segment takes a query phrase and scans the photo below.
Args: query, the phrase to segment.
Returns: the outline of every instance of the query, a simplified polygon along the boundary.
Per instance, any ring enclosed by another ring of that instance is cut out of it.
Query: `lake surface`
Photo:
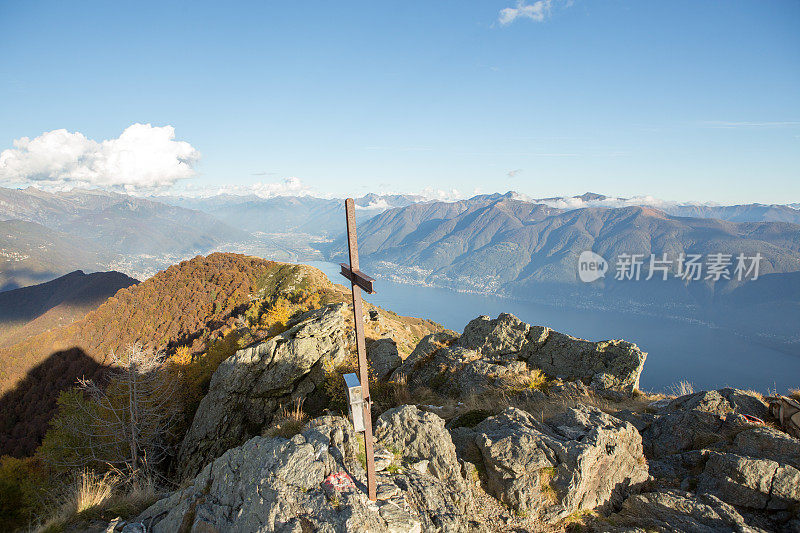
[[[766,392],[775,390],[784,394],[788,388],[800,388],[800,353],[789,349],[781,351],[725,330],[672,319],[604,310],[598,311],[553,307],[537,303],[395,283],[378,279],[376,283],[377,294],[365,295],[364,299],[374,304],[404,315],[431,319],[459,333],[470,320],[480,315],[495,317],[502,312],[508,312],[531,324],[548,326],[558,331],[589,340],[623,339],[635,343],[648,354],[640,384],[643,390],[663,391],[684,378],[693,383],[696,390],[719,388],[729,386]],[[325,262],[308,262],[321,270],[335,283],[344,283],[339,266]]]

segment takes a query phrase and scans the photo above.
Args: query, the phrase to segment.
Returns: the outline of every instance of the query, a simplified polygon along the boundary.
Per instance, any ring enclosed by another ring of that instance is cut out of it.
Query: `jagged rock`
[[[670,455],[703,448],[708,448],[719,442],[724,441],[728,433],[726,429],[724,419],[713,413],[696,410],[690,410],[671,413],[658,417],[648,426],[641,433],[647,457],[651,459],[660,459]]]
[[[355,458],[354,435],[348,421],[340,417],[325,416],[310,422],[301,433],[290,439],[255,437],[239,447],[230,449],[203,469],[187,487],[154,504],[140,515],[139,520],[153,524],[149,531],[156,533],[182,531],[214,531],[237,532],[274,531],[300,532],[305,531],[335,532],[352,531],[399,532],[419,532],[424,522],[399,493],[373,504],[368,501],[363,490],[364,475]],[[321,486],[328,475],[348,470],[358,482],[358,486],[341,488],[329,497]],[[394,484],[394,479],[381,475],[380,484]]]
[[[532,365],[549,375],[559,377],[567,381],[580,380],[596,389],[630,393],[638,389],[640,377],[647,354],[639,349],[635,344],[620,340],[609,340],[597,342],[591,342],[550,330],[543,342],[534,342],[526,346],[526,350],[529,354],[526,360]]]
[[[548,329],[540,326],[531,326],[521,321],[513,315],[508,313],[502,313],[494,320],[487,316],[479,316],[468,323],[458,341],[459,345],[478,352],[488,358],[498,359],[517,360],[522,349],[531,342],[542,342]]]
[[[537,368],[552,378],[558,377],[566,381],[580,381],[599,390],[628,394],[637,389],[646,354],[633,344],[616,340],[594,343],[562,334],[541,326],[531,326],[504,312],[497,319],[481,316],[471,321],[453,346],[445,348],[440,345],[435,349],[430,341],[423,340],[419,352],[409,357],[398,371],[407,375],[412,384],[442,383],[449,385],[455,394],[477,394]],[[448,379],[448,373],[456,378],[455,384]]]
[[[713,493],[730,504],[755,509],[775,510],[789,508],[800,503],[800,471],[791,466],[766,459],[758,459],[730,453],[716,453],[712,452],[700,477],[697,489],[699,493]]]
[[[550,376],[557,377],[569,382],[579,380],[598,389],[629,393],[638,388],[646,354],[633,344],[618,340],[591,342],[553,331],[548,327],[527,325],[512,314],[504,313],[493,320],[486,316],[477,317],[468,324],[458,341],[459,345],[476,351],[488,358],[496,360],[527,360],[533,367],[538,368]]]
[[[768,414],[768,405],[755,393],[732,388],[725,388],[717,390],[703,391],[678,397],[669,402],[666,406],[659,410],[660,413],[695,410],[715,414],[721,417],[731,413],[735,413],[758,417],[764,421]]]
[[[381,381],[386,378],[402,364],[402,360],[399,354],[396,342],[392,339],[388,338],[382,338],[370,342],[367,346],[367,354],[374,379]]]
[[[402,376],[408,376],[414,372],[418,366],[424,366],[426,361],[438,350],[451,344],[457,337],[446,331],[442,331],[427,335],[421,339],[414,349],[403,362],[401,366],[393,373],[391,379],[396,381]]]
[[[411,464],[413,469],[420,474],[429,474],[449,488],[444,496],[443,509],[453,509],[445,512],[453,518],[474,516],[474,503],[471,491],[466,484],[450,434],[445,428],[444,420],[435,414],[420,410],[414,406],[407,405],[386,411],[379,418],[376,424],[375,437],[384,446],[402,456],[403,461]],[[411,481],[408,489],[417,494],[421,501],[430,496],[426,485]]]
[[[376,502],[369,502],[365,493],[366,473],[357,459],[358,443],[351,424],[343,417],[325,416],[310,421],[301,432],[290,439],[254,437],[241,446],[229,450],[204,468],[187,487],[172,494],[148,508],[137,519],[149,525],[153,533],[183,531],[268,532],[341,532],[368,531],[378,533],[466,532],[479,530],[470,519],[475,515],[470,496],[461,495],[452,484],[458,481],[452,475],[452,443],[448,443],[441,419],[411,407],[378,421],[388,439],[397,434],[398,423],[409,429],[422,438],[432,438],[442,449],[436,450],[423,443],[409,441],[406,446],[406,454],[430,454],[430,468],[421,473],[411,470],[399,474],[377,473],[378,497]],[[330,475],[343,472],[349,473],[356,485],[333,488],[324,482]]]
[[[238,351],[223,362],[213,374],[208,392],[199,405],[192,424],[182,443],[178,457],[178,471],[182,478],[192,477],[205,465],[228,449],[239,445],[256,434],[269,423],[280,406],[311,394],[324,379],[324,366],[338,364],[346,355],[345,324],[342,305],[333,305],[308,313],[298,323],[282,334],[263,342]]]
[[[658,411],[659,416],[641,431],[648,459],[660,459],[669,455],[697,449],[718,447],[724,445],[738,433],[753,426],[739,415],[747,415],[761,418],[766,416],[767,406],[756,394],[735,389],[727,388],[718,390],[703,391],[676,398]]]
[[[510,407],[498,415],[486,419],[475,427],[475,442],[481,453],[487,474],[489,491],[502,501],[520,512],[533,513],[546,521],[551,522],[580,510],[597,508],[602,510],[619,505],[631,487],[648,479],[647,464],[643,456],[641,438],[633,425],[618,420],[597,409],[580,404],[545,424],[539,422],[529,413]]]
[[[790,435],[796,438],[800,438],[800,403],[800,399],[783,396],[769,398],[770,402],[769,409],[771,414],[780,424],[783,429]]]
[[[661,492],[649,492],[632,496],[625,501],[619,513],[613,515],[605,522],[609,525],[603,531],[666,531],[680,533],[724,533],[733,531],[754,533],[762,530],[748,526],[743,518],[734,507],[709,494],[696,496],[690,493],[676,490],[670,490]]]
[[[800,470],[800,439],[794,438],[781,431],[765,426],[759,426],[737,434],[734,440],[735,452],[744,455],[766,459],[788,464]]]

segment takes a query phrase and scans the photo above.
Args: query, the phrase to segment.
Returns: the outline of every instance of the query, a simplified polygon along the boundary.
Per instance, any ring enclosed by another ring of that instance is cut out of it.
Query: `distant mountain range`
[[[655,208],[674,216],[701,218],[711,218],[736,222],[788,222],[800,224],[800,204],[764,204],[718,205],[709,204],[668,202],[649,198],[632,198],[610,197],[600,194],[590,192],[579,196],[567,197],[557,197],[533,199],[511,192],[509,195],[513,198],[534,203],[541,203],[563,209],[573,209],[590,207],[607,208],[627,207],[636,205]]]
[[[421,196],[369,194],[356,199],[361,255],[376,273],[407,282],[573,303],[595,301],[618,306],[629,300],[656,306],[665,299],[677,306],[703,306],[716,302],[755,302],[754,285],[730,280],[686,282],[676,279],[661,283],[630,283],[614,280],[613,271],[595,283],[583,284],[578,280],[576,264],[581,251],[592,250],[607,259],[612,270],[619,254],[667,254],[674,260],[682,253],[762,254],[760,271],[766,294],[775,293],[776,277],[800,271],[800,212],[797,205],[750,205],[722,206],[665,202],[647,198],[618,198],[590,192],[578,196],[534,198],[510,192],[480,195],[456,202],[432,201]],[[177,196],[136,197],[99,191],[45,192],[31,188],[23,190],[0,189],[0,226],[0,255],[0,290],[48,280],[71,271],[115,269],[143,280],[164,267],[203,252],[230,251],[294,262],[341,258],[346,248],[342,239],[345,227],[342,199],[301,196],[272,197],[221,195],[204,198]],[[780,297],[800,300],[791,290]]]
[[[309,196],[281,196],[270,198],[262,198],[255,196],[218,195],[208,198],[193,198],[170,196],[152,197],[159,201],[173,205],[205,212],[231,225],[253,233],[298,233],[325,236],[335,236],[343,232],[344,211],[343,199],[320,198]],[[365,220],[389,208],[406,206],[424,201],[424,197],[412,195],[385,195],[369,194],[354,200],[357,207],[357,220]]]
[[[724,316],[720,306],[737,309],[737,324],[749,322],[748,329],[766,328],[785,339],[800,340],[789,316],[800,318],[800,266],[800,225],[789,222],[733,222],[726,220],[672,216],[660,210],[640,206],[561,209],[541,203],[520,200],[516,194],[485,195],[458,202],[432,202],[388,210],[359,225],[359,245],[362,261],[373,273],[398,281],[546,301],[568,305],[626,308],[648,307],[654,312],[686,316]],[[708,271],[703,271],[700,280],[681,280],[677,275],[680,255],[699,254],[704,265],[717,253],[729,254],[728,279],[706,279]],[[592,251],[606,259],[609,269],[604,278],[585,284],[578,277],[578,259],[583,251]],[[738,254],[750,257],[761,254],[758,281],[736,280],[735,263]],[[641,257],[640,280],[615,279],[617,263],[626,254]],[[665,282],[660,271],[654,271],[653,280],[647,281],[651,253],[670,262]],[[776,210],[728,209],[729,216],[762,218]],[[347,246],[342,237],[329,246],[331,259],[342,259]]]
[[[35,223],[84,238],[111,252],[126,254],[142,253],[147,254],[173,253],[208,249],[220,243],[248,239],[247,233],[229,226],[205,213],[161,203],[146,199],[97,190],[74,190],[67,192],[51,193],[30,187],[24,190],[0,188],[0,220],[17,219]]]
[[[93,270],[101,270],[112,255],[95,243],[74,235],[46,227],[38,223],[19,220],[0,221],[0,291],[8,290],[49,280],[78,269]]]
[[[662,211],[646,207],[558,209],[539,203],[521,201],[508,194],[475,197],[462,202],[433,202],[388,210],[360,226],[360,252],[372,262],[386,262],[428,273],[424,281],[463,287],[468,280],[478,289],[513,291],[535,282],[578,284],[577,258],[584,250],[592,250],[610,261],[624,254],[638,254],[648,258],[654,254],[676,258],[681,254],[762,254],[760,274],[800,271],[800,225],[783,222],[731,222],[722,220],[671,216]],[[336,249],[344,249],[344,243],[340,240]]]

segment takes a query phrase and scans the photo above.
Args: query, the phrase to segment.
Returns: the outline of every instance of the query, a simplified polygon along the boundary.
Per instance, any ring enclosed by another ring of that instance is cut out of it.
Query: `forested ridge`
[[[72,325],[48,331],[0,351],[0,455],[8,453],[19,456],[31,453],[41,440],[56,407],[56,399],[61,391],[74,386],[77,377],[98,377],[109,360],[109,355],[135,343],[145,348],[165,351],[175,365],[193,365],[186,393],[188,402],[198,395],[218,363],[241,346],[274,332],[274,327],[283,323],[313,294],[316,301],[328,300],[338,294],[324,275],[315,269],[301,265],[285,264],[237,254],[216,253],[206,257],[202,256],[174,265],[144,282],[120,290],[99,307]],[[250,320],[257,326],[246,336],[238,333],[237,321]]]

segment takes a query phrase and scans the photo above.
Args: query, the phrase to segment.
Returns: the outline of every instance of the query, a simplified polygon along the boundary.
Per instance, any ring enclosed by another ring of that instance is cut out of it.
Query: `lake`
[[[776,390],[784,394],[788,388],[800,388],[800,354],[788,348],[782,351],[728,331],[704,325],[665,318],[604,310],[596,311],[548,306],[544,304],[395,283],[378,279],[376,283],[376,294],[365,296],[365,300],[400,314],[431,319],[459,333],[470,320],[480,315],[495,317],[502,312],[508,312],[531,324],[548,326],[555,330],[589,340],[623,339],[635,343],[648,354],[640,384],[643,390],[663,391],[683,379],[694,384],[696,390],[721,388],[727,386],[756,390],[763,393]],[[308,262],[321,270],[335,283],[344,283],[338,264],[323,262]]]

